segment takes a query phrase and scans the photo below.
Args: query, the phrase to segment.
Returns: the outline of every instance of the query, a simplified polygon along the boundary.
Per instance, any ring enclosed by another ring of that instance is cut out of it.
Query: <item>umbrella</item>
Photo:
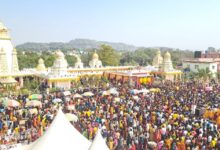
[[[78,118],[75,114],[67,113],[65,115],[69,121],[77,122],[78,120]]]
[[[70,105],[66,108],[69,110],[75,110],[75,106],[74,105]]]
[[[95,95],[91,92],[87,92],[83,93],[83,96],[89,97]]]
[[[118,95],[119,95],[119,92],[115,89],[117,88],[112,88],[109,90],[107,91],[111,93],[109,94]]]
[[[18,101],[14,100],[7,100],[7,99],[3,101],[3,105],[6,107],[16,107],[20,106],[20,103]]]
[[[42,99],[42,95],[40,94],[33,94],[29,96],[29,99]]]
[[[39,111],[35,108],[31,109],[29,109],[30,114],[37,114],[38,112]]]
[[[102,94],[103,96],[107,96],[111,94],[109,91],[103,91]]]
[[[137,96],[133,96],[134,101],[135,100],[139,100],[139,97]]]
[[[120,102],[120,98],[119,97],[115,97],[114,99],[116,102]]]
[[[41,102],[36,100],[31,100],[33,101],[28,101],[26,104],[26,106],[31,106],[35,107],[38,106],[42,106],[42,103]]]
[[[70,91],[65,91],[63,92],[64,96],[68,96],[72,94],[71,93]]]
[[[160,89],[158,88],[152,88],[151,87],[150,92],[160,92]]]
[[[209,87],[205,87],[205,91],[212,91],[213,88],[210,86]]]
[[[56,98],[52,100],[53,102],[54,103],[58,103],[63,101],[59,98]]]
[[[152,149],[156,148],[157,144],[157,143],[153,141],[149,141],[148,143],[149,147],[153,148]]]
[[[79,94],[78,93],[74,94],[73,98],[81,98],[83,97]]]
[[[6,100],[9,100],[8,97],[2,97],[1,99],[0,97],[0,102],[2,102]]]
[[[129,92],[132,94],[138,94],[139,92],[139,90],[135,89],[134,89]]]
[[[149,90],[145,89],[143,89],[138,92],[142,93],[149,93]]]

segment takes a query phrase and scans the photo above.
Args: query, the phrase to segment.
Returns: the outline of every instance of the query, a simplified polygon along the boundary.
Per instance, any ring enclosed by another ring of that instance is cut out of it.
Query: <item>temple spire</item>
[[[162,58],[161,53],[159,49],[158,49],[156,53],[156,55],[153,59],[152,65],[158,70],[162,67],[163,61],[163,56]]]
[[[168,52],[166,52],[164,56],[163,65],[162,71],[163,70],[165,72],[173,71],[173,69],[174,71],[173,66],[170,53]]]
[[[19,72],[19,69],[17,57],[17,52],[15,48],[14,47],[12,54],[12,72],[14,73]]]
[[[6,27],[5,26],[1,21],[0,24],[0,39],[10,39],[10,37],[8,33],[8,28]]]
[[[9,73],[8,64],[7,63],[7,59],[6,52],[2,46],[0,49],[0,72],[1,74],[5,74]]]

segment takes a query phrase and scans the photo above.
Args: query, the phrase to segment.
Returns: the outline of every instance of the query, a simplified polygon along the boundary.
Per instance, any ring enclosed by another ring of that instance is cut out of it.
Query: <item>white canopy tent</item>
[[[101,130],[99,128],[96,135],[96,136],[92,143],[92,144],[89,148],[89,150],[109,150],[108,146],[107,146],[105,141],[101,134]]]
[[[61,109],[60,109],[57,114],[49,128],[43,135],[42,137],[41,137],[36,141],[34,143],[28,150],[51,150],[55,149],[59,150],[64,149],[72,149],[88,150],[88,149],[91,144],[91,142],[85,138],[82,134],[73,127],[67,119]]]
[[[34,142],[28,145],[19,145],[19,144],[15,147],[13,148],[8,149],[10,150],[30,150],[30,147],[34,144],[36,143]]]

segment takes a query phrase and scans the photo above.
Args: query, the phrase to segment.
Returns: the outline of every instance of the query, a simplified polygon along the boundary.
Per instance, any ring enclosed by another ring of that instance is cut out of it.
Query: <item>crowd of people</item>
[[[50,125],[57,111],[58,107],[62,106],[64,113],[73,113],[78,117],[78,121],[73,123],[74,127],[80,131],[85,137],[92,141],[96,134],[97,129],[102,128],[102,134],[110,150],[165,150],[184,150],[193,149],[195,150],[220,149],[220,113],[219,109],[220,95],[220,87],[216,84],[211,84],[212,90],[205,90],[206,85],[201,83],[189,82],[179,82],[173,83],[169,82],[165,82],[155,86],[161,90],[157,91],[140,90],[144,88],[148,89],[155,88],[153,85],[143,86],[136,90],[135,87],[131,87],[116,83],[113,83],[107,88],[102,87],[77,89],[73,91],[71,95],[65,96],[59,92],[52,93],[43,95],[41,107],[36,107],[37,111],[29,111],[34,109],[26,106],[27,96],[10,97],[19,101],[21,106],[17,108],[7,108],[0,104],[0,144],[5,145],[11,145],[20,143],[25,144],[31,143],[41,136],[47,129]],[[93,92],[94,96],[83,96],[81,99],[72,97],[77,93],[81,95],[87,91]],[[119,92],[116,94],[104,94],[102,93],[110,88],[114,88]],[[63,99],[61,103],[52,103],[55,98]]]

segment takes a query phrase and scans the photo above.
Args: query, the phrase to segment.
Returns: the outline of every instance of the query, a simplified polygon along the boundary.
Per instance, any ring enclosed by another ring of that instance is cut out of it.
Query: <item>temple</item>
[[[14,49],[13,45],[12,45],[10,36],[8,32],[8,30],[4,25],[4,24],[0,22],[0,74],[2,75],[2,79],[1,77],[0,81],[3,84],[7,84],[7,83],[11,84],[12,83],[16,83],[15,79],[11,76],[11,75],[15,73],[19,73],[19,69],[17,59],[17,54],[16,49]]]
[[[0,59],[1,57],[0,62],[1,60],[0,65],[1,63],[0,72],[2,73],[9,74],[13,72],[17,72],[19,71],[17,59],[17,53],[13,46],[11,42],[11,39],[9,35],[8,30],[1,22],[0,25]]]
[[[92,68],[101,68],[102,67],[102,63],[99,59],[99,57],[97,53],[95,52],[93,55],[92,59],[89,63],[89,66]]]
[[[58,49],[55,53],[55,56],[56,58],[51,69],[51,70],[50,74],[56,76],[65,76],[67,73],[67,69],[68,65],[67,60],[66,60],[64,55],[63,52],[62,52],[59,50]]]
[[[158,49],[156,53],[156,55],[153,59],[152,65],[156,68],[155,69],[159,70],[162,66],[163,64],[163,56],[162,58],[161,53],[159,49]]]
[[[151,70],[151,74],[153,74],[155,76],[160,75],[158,76],[164,77],[165,80],[168,80],[173,81],[181,79],[181,77],[182,71],[174,69],[173,66],[172,60],[171,58],[171,54],[168,52],[167,51],[164,55],[164,59],[161,55],[160,51],[158,50],[155,57],[154,57],[152,65],[153,65],[154,69],[155,70]]]
[[[19,69],[17,57],[17,52],[11,43],[11,39],[8,33],[8,29],[0,22],[0,84],[14,84],[23,87],[23,77],[29,77],[34,78],[38,80],[42,83],[43,81],[50,88],[62,88],[67,89],[71,88],[72,81],[78,81],[83,76],[90,76],[94,75],[99,77],[104,76],[108,77],[109,79],[113,79],[122,81],[123,83],[128,82],[130,83],[131,81],[138,85],[141,84],[152,83],[154,77],[159,75],[163,77],[167,80],[171,80],[173,81],[181,78],[182,72],[173,68],[170,52],[166,52],[163,59],[160,50],[157,50],[155,57],[153,59],[152,66],[143,67],[131,66],[103,66],[101,61],[95,50],[91,60],[89,62],[89,67],[84,67],[82,62],[79,56],[74,54],[77,60],[73,68],[69,66],[64,54],[60,49],[55,52],[55,60],[52,66],[47,68],[45,66],[44,61],[41,57],[38,61],[38,65],[34,68],[30,68],[24,69],[20,71]]]
[[[174,71],[172,62],[170,53],[168,52],[166,52],[164,56],[164,58],[162,66],[162,70],[163,72],[167,72]]]

